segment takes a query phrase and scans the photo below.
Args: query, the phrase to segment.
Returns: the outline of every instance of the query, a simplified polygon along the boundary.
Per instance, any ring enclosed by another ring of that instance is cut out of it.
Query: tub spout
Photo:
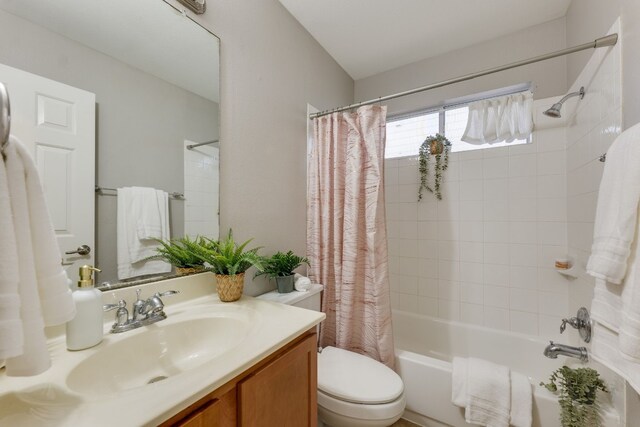
[[[560,355],[576,358],[584,362],[588,362],[588,353],[586,347],[576,347],[560,344],[555,343],[551,340],[550,343],[544,350],[544,355],[549,358],[556,359]]]

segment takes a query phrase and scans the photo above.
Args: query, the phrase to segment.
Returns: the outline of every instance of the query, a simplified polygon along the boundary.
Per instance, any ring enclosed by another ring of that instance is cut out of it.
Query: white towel
[[[515,427],[531,427],[532,421],[532,386],[529,380],[525,375],[512,371],[510,372],[511,382],[511,396],[510,419],[510,424]]]
[[[617,138],[609,149],[598,196],[592,253],[587,266],[587,272],[596,278],[596,283],[592,305],[592,318],[596,322],[609,331],[594,336],[592,351],[593,357],[613,369],[617,369],[630,383],[636,371],[640,371],[640,254],[638,250],[638,235],[640,188],[640,125],[635,125],[624,132]],[[617,350],[619,354],[614,357],[610,347],[611,334],[617,334],[618,338]],[[608,345],[599,345],[598,340],[606,336]],[[626,359],[633,363],[620,364],[620,359]]]
[[[465,418],[468,423],[492,427],[507,427],[511,424],[516,427],[530,427],[532,420],[532,394],[530,381],[524,375],[512,372],[507,367],[494,364],[480,359],[454,357],[452,365],[452,404],[465,409]]]
[[[0,155],[0,360],[22,354],[23,350],[23,331],[20,313],[20,300],[18,288],[19,281],[17,248],[11,208],[7,176],[4,162]]]
[[[14,376],[36,375],[48,369],[51,363],[49,358],[44,330],[45,325],[61,324],[72,319],[75,315],[75,307],[67,282],[68,278],[60,263],[60,253],[47,209],[36,167],[27,151],[18,140],[12,137],[5,149],[7,173],[11,206],[16,234],[16,243],[18,259],[20,310],[24,341],[23,354],[6,360],[7,375]]]
[[[117,243],[118,277],[122,279],[145,275],[166,273],[171,271],[171,266],[166,262],[159,260],[142,261],[146,258],[156,254],[156,249],[159,245],[154,239],[168,240],[170,236],[169,227],[168,194],[162,191],[151,188],[137,187],[127,187],[118,189],[117,214]]]
[[[591,255],[587,265],[587,272],[593,276],[616,284],[620,284],[625,275],[631,246],[636,231],[638,212],[638,202],[640,198],[640,143],[640,123],[623,132],[609,148],[599,191],[594,230],[594,237]]]
[[[311,280],[307,277],[300,275],[302,274],[295,273],[294,278],[294,287],[297,291],[302,292],[306,292],[310,289],[311,285]]]

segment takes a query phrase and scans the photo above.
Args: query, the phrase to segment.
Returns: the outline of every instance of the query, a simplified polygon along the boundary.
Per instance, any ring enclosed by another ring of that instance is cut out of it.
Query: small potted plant
[[[157,239],[156,240],[160,245],[156,250],[156,254],[144,259],[147,260],[162,260],[174,266],[178,275],[183,275],[196,273],[204,271],[204,263],[195,253],[193,248],[202,243],[202,238],[198,237],[193,241],[187,236],[182,238],[165,241]]]
[[[301,257],[296,255],[291,251],[286,252],[288,253],[277,252],[270,257],[263,258],[262,267],[260,271],[255,275],[266,275],[270,278],[276,280],[278,293],[288,293],[293,291],[294,287],[294,270],[301,266],[303,263],[309,265],[307,257]]]
[[[193,247],[194,253],[199,259],[209,265],[209,270],[216,274],[216,287],[218,295],[221,301],[227,302],[236,301],[241,297],[243,290],[245,272],[251,267],[256,266],[260,271],[262,262],[262,258],[258,255],[259,247],[245,250],[246,246],[254,239],[250,239],[241,244],[236,243],[233,237],[231,228],[226,238],[216,241],[209,239],[203,238],[203,243]]]
[[[435,194],[437,200],[442,200],[441,185],[443,173],[448,167],[448,160],[451,143],[444,135],[436,134],[437,135],[427,137],[420,147],[419,152],[419,161],[420,185],[418,195],[418,201],[422,200],[423,194],[423,189]],[[434,179],[433,185],[427,183],[430,177],[429,164],[431,156],[435,156]]]
[[[540,385],[555,393],[559,394],[559,403],[561,410],[561,423],[563,427],[583,427],[590,426],[599,427],[601,424],[598,412],[597,397],[597,391],[608,392],[605,384],[596,370],[589,368],[578,368],[574,369],[564,366],[551,373],[548,384],[541,382]]]

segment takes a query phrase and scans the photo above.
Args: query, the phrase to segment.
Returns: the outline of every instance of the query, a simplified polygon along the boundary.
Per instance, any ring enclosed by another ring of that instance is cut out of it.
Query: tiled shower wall
[[[500,329],[552,338],[557,337],[560,320],[583,306],[590,307],[594,282],[584,271],[592,241],[596,202],[603,166],[598,160],[621,131],[621,43],[613,47],[597,50],[569,92],[585,86],[587,93],[584,100],[571,99],[563,108],[564,119],[555,121],[540,114],[558,98],[535,101],[536,128],[533,144],[453,154],[446,174],[442,201],[437,201],[430,193],[417,203],[418,174],[417,158],[387,159],[385,176],[390,273],[393,308]],[[568,254],[575,260],[578,279],[568,279],[554,270],[554,259]],[[610,32],[620,32],[618,22]]]
[[[202,236],[217,239],[219,232],[219,148],[212,146],[201,146],[189,151],[186,146],[194,143],[190,141],[185,141],[184,158],[185,200],[185,234],[191,237]]]
[[[445,173],[442,202],[427,192],[421,202],[417,202],[419,175],[416,157],[387,160],[385,174],[390,272],[393,308],[500,329],[530,334],[556,335],[560,319],[568,314],[569,281],[554,270],[554,259],[567,254],[565,133],[563,128],[549,119],[539,119],[531,144],[451,154],[449,168]],[[536,101],[536,118],[540,117],[540,112],[552,104],[551,100]]]
[[[575,312],[581,305],[589,308],[593,295],[594,279],[585,273],[585,268],[590,252],[593,236],[593,229],[598,192],[604,164],[598,161],[598,157],[607,151],[617,135],[621,132],[622,125],[621,48],[623,41],[611,48],[596,50],[571,89],[573,91],[584,85],[587,92],[584,100],[575,105],[567,129],[567,144],[568,240],[570,254],[574,257],[579,277],[570,287],[570,298],[571,312]],[[616,23],[609,32],[619,32],[620,24]]]

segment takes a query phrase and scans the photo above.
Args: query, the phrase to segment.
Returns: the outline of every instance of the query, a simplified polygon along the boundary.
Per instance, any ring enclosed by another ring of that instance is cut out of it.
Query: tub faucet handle
[[[591,338],[591,322],[590,317],[588,311],[585,307],[581,307],[578,312],[576,317],[566,318],[562,319],[560,327],[560,332],[561,334],[565,331],[567,324],[578,330],[583,341],[588,343]]]

